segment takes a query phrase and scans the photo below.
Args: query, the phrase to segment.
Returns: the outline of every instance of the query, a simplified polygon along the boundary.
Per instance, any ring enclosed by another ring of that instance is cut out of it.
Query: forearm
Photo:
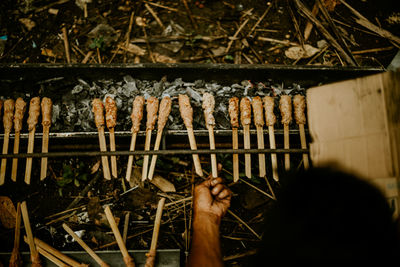
[[[220,243],[220,235],[219,231],[220,219],[218,218],[213,218],[206,216],[195,214],[193,224],[193,236],[191,250],[187,267],[198,266],[223,266]]]

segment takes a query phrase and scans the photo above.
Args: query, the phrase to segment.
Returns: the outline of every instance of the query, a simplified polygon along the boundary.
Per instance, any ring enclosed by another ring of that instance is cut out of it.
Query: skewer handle
[[[0,181],[0,185],[3,185],[5,181],[6,167],[7,162],[7,158],[3,158],[1,161]],[[6,133],[5,131],[3,143],[2,154],[8,154],[9,139],[10,133],[8,130]]]
[[[142,173],[142,181],[146,180],[148,172],[149,156],[150,155],[144,155]],[[151,139],[152,131],[153,130],[150,129],[146,130],[146,134],[145,147],[144,146],[145,151],[149,151],[150,149],[151,143]]]
[[[249,149],[251,148],[250,141],[250,125],[244,125],[244,149]],[[249,154],[245,154],[245,171],[246,177],[251,178],[251,155]]]
[[[19,158],[13,158],[12,163],[12,168],[11,177],[12,181],[16,182],[17,177],[18,159]],[[15,132],[14,143],[13,152],[14,154],[18,154],[19,152],[20,134],[20,132]]]
[[[95,260],[100,266],[104,267],[108,267],[109,265],[104,262],[87,244],[74,233],[74,232],[67,224],[63,223],[63,225],[62,225],[65,231],[72,236],[74,240],[78,242],[81,247]]]
[[[108,157],[106,156],[102,156],[101,158],[102,162],[103,172],[104,178],[110,180],[111,178],[111,176],[109,166]],[[104,152],[107,151],[105,136],[104,131],[104,127],[99,127],[98,129],[99,141],[100,147],[100,151]]]
[[[237,154],[233,154],[233,178],[234,182],[237,182],[239,179],[239,155]],[[238,128],[234,127],[236,128],[232,128],[232,143],[233,149],[237,149],[239,148],[238,141]]]
[[[152,158],[148,175],[148,179],[151,181],[154,175],[155,168],[157,159],[157,155],[153,155]],[[160,145],[162,137],[163,129],[158,129],[155,143],[154,150],[155,151],[159,150]]]
[[[265,154],[260,154],[258,155],[259,161],[259,176],[261,177],[265,177],[266,175],[266,167],[265,158]],[[258,143],[257,141],[258,147],[258,149],[264,149],[265,147],[264,142],[264,138],[263,127],[261,126],[256,126],[257,128],[257,135]]]
[[[192,155],[193,159],[196,173],[201,177],[203,176],[203,172],[201,166],[200,159],[198,154],[194,154]],[[197,150],[197,147],[193,130],[193,128],[187,128],[188,136],[191,149],[192,150]]]
[[[290,147],[289,130],[289,126],[288,124],[284,124],[284,149],[289,149]],[[285,170],[288,171],[290,170],[290,155],[289,153],[285,153],[284,156]]]
[[[165,202],[165,198],[161,198],[158,203],[158,205],[156,215],[153,232],[151,245],[149,253],[146,255],[148,256],[146,262],[145,267],[150,267],[154,266],[156,251],[158,238],[160,227],[162,215],[163,210]]]
[[[305,133],[304,124],[299,124],[300,135],[301,147],[302,149],[306,149],[307,147],[306,141],[306,137]],[[309,169],[309,160],[308,155],[307,153],[303,153],[303,162],[305,170]]]
[[[134,156],[133,155],[129,155],[128,160],[126,176],[126,180],[129,182],[131,178],[133,162]],[[130,146],[130,151],[134,151],[135,149],[135,147],[137,134],[136,132],[132,134]]]
[[[42,153],[46,153],[48,152],[49,138],[49,126],[43,126],[43,130],[42,149]],[[41,170],[40,179],[41,181],[45,179],[47,175],[47,165],[48,159],[47,157],[43,157],[41,160]]]
[[[19,201],[17,204],[17,211],[16,218],[15,229],[14,242],[14,246],[13,251],[18,251],[20,246],[20,233],[21,215],[21,204]]]
[[[213,178],[217,178],[218,176],[217,165],[217,161],[216,154],[211,154],[211,158],[212,176]],[[213,150],[215,150],[215,141],[214,132],[214,128],[213,126],[209,126],[208,128],[209,136],[210,149]]]
[[[29,246],[31,255],[31,260],[36,259],[38,256],[38,252],[34,243],[34,241],[30,223],[27,207],[26,203],[24,200],[21,204],[21,211],[25,229],[27,236]]]
[[[278,171],[277,170],[278,168],[277,157],[276,153],[271,153],[271,162],[272,166],[273,178],[275,181],[279,181]],[[276,149],[276,144],[275,140],[274,127],[275,126],[272,125],[268,126],[269,134],[270,148],[272,149]]]
[[[29,185],[30,183],[31,178],[32,162],[32,158],[30,157],[29,156],[26,160],[25,179],[25,183]],[[33,153],[34,147],[35,130],[35,126],[29,133],[28,138],[28,144],[27,153]]]
[[[37,249],[38,252],[46,258],[52,262],[57,266],[62,267],[67,267],[70,266],[66,264],[59,259],[54,255],[47,251],[41,247],[38,246]],[[24,240],[28,245],[29,243],[28,239],[25,235],[24,237]],[[75,266],[80,266],[78,265],[72,265]]]
[[[115,133],[114,128],[110,128],[109,130],[110,146],[110,151],[116,151],[115,138]],[[118,177],[117,165],[117,161],[116,156],[111,156],[111,172],[113,177],[116,178]]]

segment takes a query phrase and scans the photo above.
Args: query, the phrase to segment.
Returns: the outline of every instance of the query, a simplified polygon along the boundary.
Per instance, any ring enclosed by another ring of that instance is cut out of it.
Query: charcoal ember
[[[186,87],[186,92],[190,98],[198,103],[201,103],[202,101],[202,96],[195,90],[190,87]]]
[[[194,83],[194,87],[197,88],[201,88],[205,87],[205,81],[203,80],[196,80]]]
[[[216,83],[207,83],[206,82],[205,87],[207,90],[208,91],[217,92],[221,87],[222,86]]]

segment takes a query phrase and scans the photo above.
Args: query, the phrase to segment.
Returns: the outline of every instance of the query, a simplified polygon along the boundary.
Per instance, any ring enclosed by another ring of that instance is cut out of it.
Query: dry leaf
[[[304,44],[304,49],[300,46],[294,46],[289,48],[285,51],[285,55],[289,58],[295,60],[297,60],[303,58],[307,58],[311,57],[321,50],[310,45],[306,44],[305,46]]]
[[[36,23],[30,19],[28,18],[20,18],[19,21],[21,23],[28,29],[28,31],[32,30],[36,25]]]
[[[153,179],[150,182],[164,192],[176,192],[176,190],[174,184],[164,178],[159,175],[154,175]]]
[[[157,53],[153,53],[153,55],[155,59],[156,62],[161,63],[176,63],[176,60],[167,56]]]
[[[93,174],[97,172],[100,166],[101,162],[99,159],[93,166],[91,169],[91,174]]]
[[[0,196],[0,220],[3,226],[8,229],[11,229],[15,227],[16,214],[16,210],[14,205],[12,201],[9,197],[5,196]]]
[[[134,54],[135,55],[140,56],[144,56],[146,54],[146,50],[143,49],[136,45],[130,43],[125,49],[127,51]]]

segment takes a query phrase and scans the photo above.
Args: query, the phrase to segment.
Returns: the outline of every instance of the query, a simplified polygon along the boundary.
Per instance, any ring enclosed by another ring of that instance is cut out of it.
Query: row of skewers
[[[23,220],[26,236],[24,236],[24,240],[29,246],[30,252],[31,266],[36,267],[43,266],[39,254],[40,254],[58,266],[69,267],[67,266],[78,267],[90,266],[88,264],[80,263],[64,254],[41,240],[33,236],[26,201],[17,204],[17,209],[14,240],[14,245],[9,264],[10,267],[19,267],[23,264],[19,251],[21,215]],[[128,267],[135,267],[134,259],[129,254],[124,241],[119,230],[115,219],[109,206],[106,206],[104,210],[107,219],[122,254],[124,263]],[[152,240],[149,252],[145,255],[147,256],[145,267],[153,267],[155,264],[156,252],[158,237],[161,221],[162,213],[165,202],[165,198],[161,198],[159,201],[155,218]],[[109,265],[100,258],[66,223],[63,223],[63,228],[93,259],[98,264],[102,267],[108,267]]]
[[[262,99],[258,96],[252,99],[245,97],[241,99],[239,105],[239,98],[234,97],[229,100],[229,113],[232,127],[233,149],[238,149],[239,109],[240,111],[240,119],[244,132],[244,149],[250,149],[250,133],[251,115],[253,110],[254,123],[257,129],[258,149],[265,149],[263,128],[266,123],[268,127],[270,149],[276,149],[274,130],[276,119],[274,112],[275,98],[267,96]],[[132,121],[130,151],[134,151],[137,136],[143,116],[143,110],[146,102],[147,119],[146,126],[145,151],[150,151],[152,131],[154,130],[158,111],[158,127],[154,150],[158,150],[160,146],[163,130],[167,122],[171,109],[172,99],[168,96],[163,97],[160,103],[156,97],[149,97],[146,101],[143,96],[138,96],[134,99],[131,117]],[[184,124],[187,130],[191,150],[197,150],[196,142],[193,129],[193,112],[188,95],[179,95],[178,99],[180,113]],[[204,113],[205,123],[209,133],[210,150],[215,150],[215,143],[214,132],[215,120],[213,115],[215,103],[214,97],[209,93],[204,93],[202,106]],[[307,146],[304,126],[306,122],[305,113],[305,97],[301,95],[293,96],[294,116],[299,127],[301,146],[304,150]],[[284,127],[284,148],[289,150],[289,125],[292,120],[292,96],[284,95],[279,98],[279,106]],[[107,151],[104,133],[104,105],[100,99],[94,99],[92,103],[95,121],[99,135],[100,151]],[[110,132],[110,150],[115,152],[115,143],[114,130],[117,112],[115,102],[110,96],[105,99],[105,112],[106,124]],[[144,155],[141,180],[152,179],[155,170],[157,155],[153,155],[149,169],[149,155]],[[271,153],[271,160],[274,180],[279,181],[277,157],[276,153]],[[266,177],[266,167],[265,154],[259,154],[259,177]],[[238,154],[233,154],[233,175],[235,183],[239,178],[239,159]],[[204,176],[198,154],[192,154],[196,175]],[[105,179],[111,179],[107,156],[102,156],[102,164]],[[249,179],[252,175],[250,154],[245,154],[245,174]],[[216,154],[211,154],[211,168],[213,177],[217,177],[217,163]],[[126,178],[129,182],[132,172],[133,154],[128,159]],[[111,156],[112,176],[117,177],[116,157]],[[285,169],[290,170],[290,154],[285,152]],[[304,169],[309,167],[308,155],[303,153]]]
[[[39,120],[40,112],[41,110],[42,118],[43,133],[42,144],[42,153],[48,153],[49,138],[49,134],[52,118],[52,102],[50,98],[44,97],[41,100],[40,97],[35,97],[30,100],[28,116],[27,122],[29,131],[27,153],[33,153],[36,128]],[[24,116],[26,109],[26,102],[21,98],[17,98],[16,100],[10,99],[5,100],[4,102],[0,100],[0,116],[3,105],[4,107],[3,123],[4,129],[4,134],[2,154],[7,154],[9,149],[9,139],[14,124],[15,137],[14,142],[13,153],[18,155],[19,151],[20,135],[22,129]],[[26,162],[25,177],[24,179],[27,184],[30,184],[32,167],[32,158],[27,157]],[[4,184],[6,173],[7,159],[3,158],[1,161],[0,178],[0,186]],[[41,166],[40,179],[42,180],[46,178],[47,174],[47,158],[43,157],[41,160]],[[12,163],[11,180],[15,182],[17,178],[18,158],[13,158]]]

